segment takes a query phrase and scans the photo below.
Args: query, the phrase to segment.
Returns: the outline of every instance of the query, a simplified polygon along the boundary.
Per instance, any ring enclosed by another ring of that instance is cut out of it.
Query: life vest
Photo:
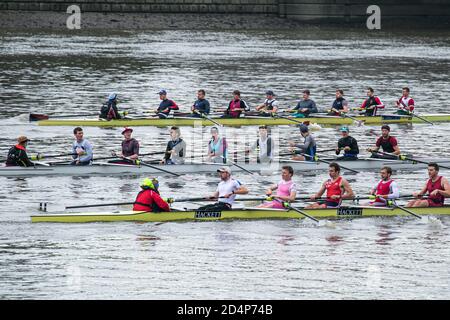
[[[273,103],[277,100],[273,99],[269,101],[267,98],[266,101],[264,103],[266,107],[266,111],[267,110],[269,111],[274,109],[273,107]]]
[[[26,167],[27,165],[24,160],[26,156],[26,151],[25,147],[19,144],[15,145],[15,146],[11,147],[9,151],[8,152],[7,159],[5,163],[8,166],[21,166]]]
[[[341,97],[342,98],[337,98],[333,103],[332,108],[338,110],[343,110],[344,108],[343,101],[344,103],[345,99]]]
[[[272,152],[271,147],[272,149],[272,142],[271,137],[267,137],[266,141],[267,147],[267,152],[266,156],[269,157],[271,156]],[[256,145],[259,150],[260,147],[260,138],[258,138],[256,142]],[[259,153],[258,156],[259,158]]]
[[[392,184],[393,180],[391,179],[387,181],[380,180],[380,181],[377,186],[376,190],[376,194],[381,195],[388,195],[390,192],[390,185]],[[377,197],[374,202],[386,204],[386,199],[381,198]]]
[[[331,196],[338,195],[342,195],[342,190],[340,185],[342,180],[342,179],[341,175],[337,180],[333,182],[330,178],[325,184],[326,192],[326,200],[330,202],[339,203],[340,203],[341,199],[335,199],[331,198]]]
[[[144,211],[155,212],[159,212],[163,211],[156,203],[153,199],[155,193],[157,193],[157,192],[151,189],[145,189],[141,191],[140,191],[137,196],[133,206],[133,211]]]
[[[439,176],[437,180],[434,182],[432,182],[432,178],[428,179],[426,188],[428,195],[428,199],[437,204],[444,204],[445,198],[444,196],[440,194],[433,196],[430,194],[435,190],[445,190],[442,186],[441,180],[443,176]]]

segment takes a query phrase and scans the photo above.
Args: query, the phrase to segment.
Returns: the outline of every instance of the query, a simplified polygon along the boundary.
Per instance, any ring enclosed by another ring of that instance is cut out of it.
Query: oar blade
[[[29,116],[29,120],[30,122],[33,121],[48,120],[49,118],[49,116],[45,114],[39,114],[31,113]]]

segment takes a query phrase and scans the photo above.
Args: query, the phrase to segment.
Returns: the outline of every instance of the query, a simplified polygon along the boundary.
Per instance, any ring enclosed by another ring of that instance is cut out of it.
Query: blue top
[[[83,139],[80,143],[76,141],[73,142],[72,149],[72,153],[76,154],[77,153],[76,149],[79,148],[83,149],[85,151],[85,155],[80,156],[79,159],[80,162],[85,162],[92,161],[93,159],[93,151],[92,146],[87,139]],[[79,155],[72,155],[73,159],[77,159]]]
[[[210,112],[210,105],[208,100],[204,99],[199,99],[195,101],[194,105],[193,105],[195,110],[197,110],[202,113],[207,114],[211,113]]]

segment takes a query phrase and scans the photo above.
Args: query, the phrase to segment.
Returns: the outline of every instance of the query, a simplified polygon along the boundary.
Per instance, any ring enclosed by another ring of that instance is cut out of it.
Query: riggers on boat
[[[251,126],[266,125],[270,126],[285,125],[298,125],[298,122],[309,121],[312,130],[316,126],[321,124],[332,125],[341,125],[345,124],[350,125],[354,123],[355,119],[359,122],[363,122],[368,125],[377,125],[393,123],[424,123],[424,121],[417,117],[398,115],[394,114],[390,115],[389,114],[369,117],[363,116],[342,117],[338,116],[319,116],[304,118],[293,118],[290,120],[285,117],[280,118],[249,116],[238,118],[218,118],[210,117],[216,122],[226,126]],[[124,119],[107,121],[95,119],[59,119],[38,121],[38,125],[43,126],[84,126],[111,127],[146,126],[166,127],[169,126],[209,126],[215,124],[210,120],[206,119],[183,117],[178,117],[174,118],[161,119],[155,118]],[[431,122],[450,122],[450,114],[424,114],[419,116]]]
[[[176,211],[156,213],[151,212],[133,211],[110,212],[74,213],[49,214],[31,215],[31,222],[76,223],[101,222],[159,222],[182,221],[206,221],[236,219],[300,219],[305,217],[294,210],[272,209],[247,208],[227,211],[201,211],[197,210],[187,211]],[[409,216],[408,213],[398,208],[381,208],[362,206],[343,206],[339,208],[327,209],[301,209],[312,217],[320,219],[345,218],[372,217],[379,216]],[[411,208],[417,215],[450,215],[450,206],[443,207]]]
[[[180,174],[187,173],[201,173],[216,172],[219,167],[224,164],[206,163],[171,165],[164,165],[156,164],[151,167],[125,164],[98,163],[88,166],[54,165],[47,166],[25,167],[10,167],[0,166],[0,176],[16,177],[33,176],[49,176],[56,175],[77,176],[129,174],[161,174],[161,169],[169,170],[174,173]],[[369,158],[355,161],[335,161],[339,164],[350,169],[357,170],[375,171],[384,166],[388,166],[395,170],[419,170],[427,168],[427,164],[404,160],[398,160],[376,159]],[[234,166],[232,171],[240,171],[244,169],[254,172],[259,172],[262,174],[270,174],[280,169],[285,165],[290,165],[295,171],[300,172],[320,170],[327,170],[329,165],[327,163],[306,161],[282,161],[269,164],[247,163],[238,163],[240,167]],[[450,158],[420,158],[420,161],[428,163],[435,162],[444,165],[450,165]],[[334,161],[332,158],[327,161]]]

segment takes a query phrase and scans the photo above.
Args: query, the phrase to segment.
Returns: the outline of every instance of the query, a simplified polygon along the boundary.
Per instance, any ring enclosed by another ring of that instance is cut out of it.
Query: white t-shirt
[[[241,184],[239,181],[231,178],[229,180],[225,181],[221,181],[218,185],[217,189],[215,191],[219,193],[219,200],[217,201],[227,203],[231,205],[233,204],[236,196],[235,194],[228,198],[220,198],[221,197],[234,191],[240,188]]]

